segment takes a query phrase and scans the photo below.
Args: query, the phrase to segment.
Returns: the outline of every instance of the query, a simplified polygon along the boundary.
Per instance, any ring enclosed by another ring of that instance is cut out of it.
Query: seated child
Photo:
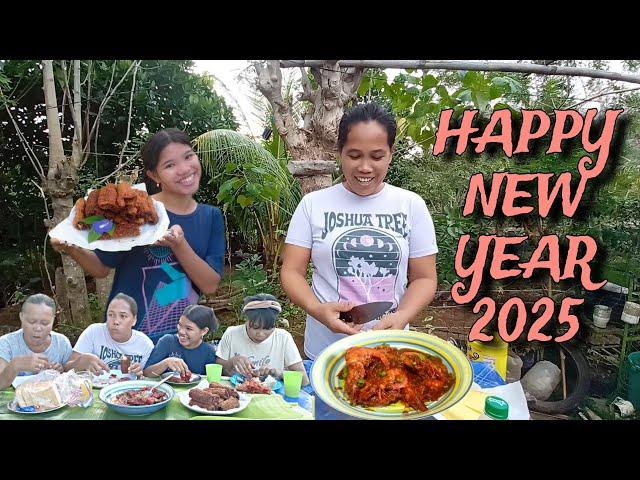
[[[281,307],[274,296],[266,294],[259,294],[244,299],[242,313],[247,319],[244,325],[234,326],[227,328],[218,346],[217,353],[217,362],[223,366],[223,374],[228,375],[238,373],[246,377],[257,376],[268,374],[276,378],[282,378],[283,370],[295,370],[303,373],[303,385],[309,384],[309,380],[300,355],[292,336],[288,331],[275,327],[278,315],[281,311]]]

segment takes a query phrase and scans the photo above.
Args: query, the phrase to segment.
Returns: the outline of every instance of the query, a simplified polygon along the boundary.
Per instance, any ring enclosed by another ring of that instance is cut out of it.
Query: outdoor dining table
[[[93,388],[94,397],[92,405],[87,408],[66,406],[50,412],[38,414],[25,414],[15,413],[8,409],[8,404],[15,398],[15,391],[12,386],[0,391],[0,420],[42,420],[49,419],[72,420],[188,420],[192,419],[203,420],[314,420],[315,398],[301,390],[301,396],[305,401],[306,408],[286,401],[281,395],[274,393],[267,395],[252,395],[251,401],[245,409],[232,415],[204,415],[189,409],[181,404],[177,394],[183,390],[188,390],[194,386],[180,386],[172,385],[176,393],[173,398],[166,407],[150,415],[142,416],[132,416],[121,414],[112,410],[99,398],[100,390]],[[222,383],[231,386],[227,377],[223,377]]]

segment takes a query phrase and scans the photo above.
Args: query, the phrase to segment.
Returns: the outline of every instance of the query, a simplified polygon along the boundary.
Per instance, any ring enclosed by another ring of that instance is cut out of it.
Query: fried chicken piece
[[[73,224],[75,228],[81,230],[87,230],[90,226],[86,224],[82,223],[82,221],[85,217],[85,205],[86,203],[83,197],[77,200],[75,207],[76,209]]]
[[[141,214],[145,215],[148,209],[148,204],[147,202],[148,196],[145,192],[141,191],[137,191],[136,194],[135,202],[133,204]]]
[[[98,206],[102,209],[116,212],[119,210],[117,203],[118,194],[117,189],[115,185],[110,183],[104,187],[99,190]]]
[[[151,197],[147,195],[147,207],[149,215],[147,217],[147,221],[152,224],[157,224],[159,220],[159,218]]]
[[[135,205],[138,210],[137,214],[145,218],[149,223],[156,224],[158,221],[158,216],[154,206],[151,198],[146,192],[140,191],[136,191],[137,198],[136,199]]]
[[[238,398],[238,395],[236,391],[232,388],[228,386],[222,384],[218,382],[210,382],[208,387],[206,389],[218,390],[223,390],[228,392],[229,394]]]
[[[140,228],[137,224],[123,223],[116,223],[115,229],[112,235],[107,234],[109,233],[104,233],[100,238],[104,240],[110,239],[130,237],[138,236],[140,233]]]
[[[240,405],[239,401],[237,398],[231,397],[229,399],[225,400],[220,403],[219,410],[223,410],[224,411],[239,407]]]
[[[102,213],[97,213],[98,207],[99,190],[94,190],[89,193],[87,198],[84,211],[85,211],[85,218],[87,217],[101,214]]]
[[[227,387],[222,386],[218,387],[211,387],[204,389],[205,391],[218,396],[222,399],[225,400],[229,398],[239,398],[238,393],[234,390]]]
[[[100,216],[110,220],[116,225],[113,235],[106,233],[102,235],[100,239],[109,239],[131,237],[140,235],[140,227],[148,222],[153,224],[157,223],[159,219],[151,198],[146,192],[132,188],[131,184],[125,183],[114,184],[110,183],[100,189],[90,192],[86,199],[80,199],[76,204],[76,214],[73,220],[75,228],[85,230],[91,226],[82,223],[82,219],[93,216]]]
[[[134,189],[132,188],[130,184],[126,183],[119,183],[117,186],[117,194],[118,192],[117,201],[117,205],[123,209],[127,204],[127,200],[136,198],[136,194]]]
[[[202,390],[198,388],[195,388],[189,391],[190,405],[195,405],[208,410],[223,410],[223,411],[239,407],[239,399],[237,393],[230,388],[221,386],[222,388],[215,387]],[[222,392],[223,389],[232,391],[236,396],[231,395],[230,392],[225,392],[226,398],[222,397],[212,391],[214,390]]]
[[[133,223],[128,216],[118,213],[119,214],[108,213],[107,216],[111,221],[117,224],[124,223]]]
[[[218,396],[197,388],[195,388],[189,391],[190,402],[188,403],[191,405],[195,405],[208,410],[219,410],[219,407],[223,400]]]

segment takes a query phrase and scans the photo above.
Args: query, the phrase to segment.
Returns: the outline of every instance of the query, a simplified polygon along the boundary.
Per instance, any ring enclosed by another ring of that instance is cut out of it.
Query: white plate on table
[[[108,386],[113,385],[121,381],[128,381],[137,380],[137,376],[134,374],[124,374],[119,370],[111,370],[109,373],[105,372],[98,376],[94,374],[92,380],[93,388],[100,389]]]
[[[158,221],[155,225],[147,223],[140,226],[140,233],[138,236],[103,240],[99,240],[89,243],[88,238],[88,234],[89,230],[78,230],[73,225],[76,209],[75,204],[68,217],[53,228],[49,233],[50,237],[67,242],[85,249],[93,250],[98,249],[105,251],[126,251],[130,250],[134,247],[148,245],[152,244],[161,238],[168,229],[170,221],[163,203],[153,199],[152,200],[154,207],[158,216]],[[132,185],[134,189],[146,191],[146,187],[143,182],[142,184]]]
[[[19,414],[34,415],[39,414],[46,413],[64,408],[67,404],[63,404],[57,407],[50,408],[48,409],[44,409],[32,412],[26,411],[22,411],[18,410],[18,406],[17,401],[14,399],[7,404],[7,407],[11,412]]]
[[[231,415],[239,412],[245,409],[249,404],[252,397],[241,392],[238,392],[239,396],[239,407],[223,411],[219,410],[214,411],[205,409],[201,407],[189,404],[190,400],[189,394],[189,390],[176,393],[182,405],[191,410],[206,415]]]

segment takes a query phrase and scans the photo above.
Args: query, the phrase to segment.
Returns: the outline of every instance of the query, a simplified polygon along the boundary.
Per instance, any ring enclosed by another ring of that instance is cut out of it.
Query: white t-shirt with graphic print
[[[288,331],[277,327],[268,338],[260,343],[253,342],[249,337],[246,331],[246,324],[241,325],[228,327],[225,331],[217,347],[216,354],[221,359],[226,361],[235,356],[239,355],[247,357],[253,363],[255,368],[267,366],[283,371],[290,366],[303,361],[292,336]]]
[[[132,336],[128,341],[120,343],[115,341],[110,335],[106,323],[95,323],[86,328],[80,336],[73,349],[79,353],[91,353],[97,356],[107,364],[110,369],[120,370],[120,353],[124,354],[131,359],[131,363],[140,363],[144,368],[151,353],[154,347],[153,343],[148,336],[141,332],[136,330],[132,330]]]
[[[377,301],[391,301],[395,310],[405,292],[407,283],[408,259],[431,255],[438,252],[433,222],[423,199],[415,193],[385,183],[382,190],[376,194],[364,197],[356,195],[340,184],[305,195],[293,214],[286,239],[287,243],[311,249],[311,260],[313,264],[312,290],[320,302],[351,302],[357,305]],[[312,360],[325,348],[346,335],[334,333],[308,314],[305,332],[305,354]],[[377,320],[364,325],[365,330],[374,326]]]

